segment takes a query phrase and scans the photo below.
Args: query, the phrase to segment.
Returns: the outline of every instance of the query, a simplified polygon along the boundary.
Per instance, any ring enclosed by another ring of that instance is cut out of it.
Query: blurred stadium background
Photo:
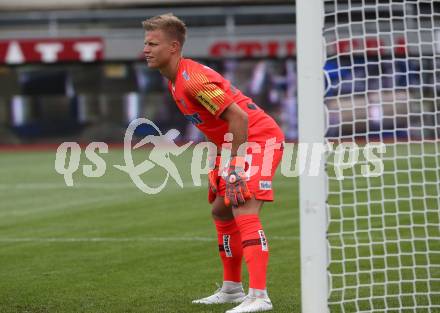
[[[165,83],[158,73],[147,68],[142,57],[143,32],[140,21],[160,13],[173,12],[184,20],[189,28],[188,40],[184,52],[185,56],[202,61],[225,75],[274,117],[282,126],[288,140],[297,140],[296,108],[295,11],[293,1],[106,1],[69,1],[61,3],[47,0],[37,1],[1,2],[0,65],[0,144],[61,142],[67,140],[120,142],[126,126],[133,119],[143,116],[153,120],[161,129],[176,128],[182,132],[185,140],[201,138],[199,132],[181,117],[167,92]],[[440,51],[440,46],[412,44],[418,40],[410,34],[392,37],[394,51],[380,48],[391,44],[373,37],[364,42],[355,36],[352,41],[334,39],[336,44],[328,49],[339,54],[338,58],[330,58],[326,65],[328,89],[327,96],[347,94],[346,101],[328,101],[330,125],[347,124],[342,129],[343,134],[379,129],[402,137],[423,138],[415,129],[421,124],[434,126],[438,102],[434,97],[440,87],[435,69],[440,61],[411,55],[429,56]],[[396,106],[382,106],[380,99],[391,98],[390,85],[401,89]],[[430,12],[421,12],[420,27],[428,29],[432,23]],[[405,106],[409,96],[416,100],[421,97],[428,99],[420,110],[419,105]],[[365,11],[364,19],[373,21],[381,12],[372,9]],[[397,33],[406,26],[397,17],[393,23]],[[367,57],[362,53],[351,55],[350,51],[360,49],[363,44],[368,51]],[[350,126],[352,121],[368,118],[369,124]],[[369,91],[367,99],[362,95],[351,102],[351,93],[362,94]],[[356,16],[340,15],[339,21],[351,19],[355,22]],[[377,62],[392,55],[397,56],[388,62]],[[395,114],[400,116],[395,120],[387,118]],[[403,14],[396,6],[396,16]],[[405,94],[407,89],[413,91],[411,95]]]
[[[177,128],[183,133],[184,139],[199,139],[199,133],[181,117],[166,89],[166,84],[157,71],[151,71],[146,67],[143,57],[143,30],[140,21],[158,14],[172,12],[182,18],[189,28],[188,38],[183,55],[202,61],[224,74],[279,121],[290,139],[296,139],[295,108],[295,73],[294,10],[291,1],[146,1],[19,1],[17,4],[1,1],[0,67],[0,117],[2,132],[0,143],[36,143],[61,142],[67,140],[121,142],[126,127],[131,120],[141,116],[151,119],[162,129]]]

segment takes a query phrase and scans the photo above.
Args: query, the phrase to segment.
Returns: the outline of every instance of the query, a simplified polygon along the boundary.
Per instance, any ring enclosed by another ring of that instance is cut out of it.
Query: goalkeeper
[[[186,35],[185,23],[170,13],[150,18],[142,23],[145,30],[144,55],[149,68],[158,69],[163,76],[168,79],[168,88],[180,111],[214,143],[220,152],[226,133],[232,133],[231,158],[225,169],[219,169],[220,157],[216,158],[216,168],[209,173],[209,192],[208,199],[212,206],[212,213],[218,236],[219,251],[223,266],[223,286],[211,296],[192,301],[199,304],[241,303],[227,313],[267,311],[273,308],[266,289],[266,276],[269,254],[269,247],[259,217],[264,201],[273,201],[272,178],[281,159],[284,136],[276,122],[218,73],[208,67],[182,56],[182,49]],[[245,295],[241,281],[241,269],[243,256],[249,273],[249,293]],[[249,147],[247,151],[239,151],[239,146],[247,142],[255,142],[261,146],[260,150]],[[271,140],[269,148],[266,140]],[[265,147],[270,153],[264,153]]]

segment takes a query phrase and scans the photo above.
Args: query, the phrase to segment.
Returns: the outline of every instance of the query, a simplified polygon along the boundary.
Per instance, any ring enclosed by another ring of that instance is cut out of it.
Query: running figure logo
[[[177,129],[170,129],[164,136],[159,128],[151,121],[145,118],[139,118],[132,121],[128,127],[124,139],[124,155],[125,165],[114,165],[114,167],[129,174],[130,177],[137,187],[139,189],[145,193],[150,194],[158,194],[166,185],[170,175],[182,189],[183,183],[180,175],[174,163],[169,156],[170,154],[177,156],[183,153],[192,143],[191,141],[180,147],[174,141],[180,133]],[[167,172],[165,180],[157,187],[151,187],[144,183],[140,176],[155,167],[156,165],[160,166]],[[160,134],[159,136],[151,135],[147,136],[139,142],[132,148],[132,141],[134,132],[137,127],[144,124],[151,126]],[[149,159],[145,160],[138,165],[134,165],[133,159],[131,151],[148,143],[152,143],[153,147],[149,155]]]

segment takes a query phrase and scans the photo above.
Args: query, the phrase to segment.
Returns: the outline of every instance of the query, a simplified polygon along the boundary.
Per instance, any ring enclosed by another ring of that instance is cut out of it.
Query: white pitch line
[[[120,188],[126,188],[135,187],[134,183],[112,183],[106,182],[108,183],[74,183],[74,185],[70,187],[63,183],[27,183],[5,184],[0,184],[0,190],[9,190],[13,189],[26,190],[55,189],[67,189],[86,188],[97,189]]]
[[[105,195],[95,196],[92,198],[81,198],[67,199],[62,201],[55,202],[48,205],[47,204],[41,207],[37,206],[31,207],[27,209],[10,210],[0,211],[0,217],[9,216],[24,216],[32,214],[33,215],[40,213],[45,213],[51,211],[55,211],[64,209],[68,209],[77,210],[86,208],[86,209],[90,208],[90,205],[95,204],[99,206],[107,205],[109,203],[115,204],[121,202],[121,195],[117,194],[111,195]],[[93,208],[97,208],[96,206]]]
[[[130,199],[141,198],[148,195],[137,189],[134,183],[130,184],[118,183],[115,184],[111,183],[94,183],[96,184],[85,183],[78,186],[68,187],[65,185],[55,184],[49,184],[45,186],[36,187],[35,189],[46,189],[61,189],[70,190],[82,188],[87,189],[99,188],[116,190],[119,188],[126,188],[131,189],[125,191],[121,194],[113,192],[112,195],[98,193],[91,198],[77,198],[71,199],[67,198],[61,202],[60,201],[47,204],[46,202],[42,203],[35,202],[35,200],[29,197],[22,197],[19,199],[11,198],[7,200],[2,199],[0,207],[0,217],[9,216],[20,216],[70,208],[75,209],[79,206],[87,206],[96,203],[104,205],[110,202],[114,204],[119,202],[123,204],[127,195],[127,192],[134,193]],[[202,186],[186,185],[182,188],[176,185],[172,186],[166,186],[161,192],[162,194],[179,192],[186,189],[202,188],[206,188],[208,184],[202,184]],[[3,206],[7,207],[8,202],[13,202],[15,207],[19,201],[22,208],[15,210],[1,210]],[[29,190],[33,190],[37,184],[30,183],[16,188],[21,188]],[[23,201],[33,203],[30,209],[23,209],[23,207],[27,207]],[[3,184],[0,184],[0,190],[12,190],[14,187],[2,188]]]
[[[117,182],[104,182],[100,183],[74,183],[74,185],[69,187],[64,183],[24,183],[0,184],[0,190],[28,190],[61,189],[67,189],[65,190],[74,189],[121,189],[130,188],[137,189],[136,185],[132,182],[123,183]],[[202,183],[201,186],[196,186],[191,182],[184,182],[184,188],[192,188],[203,187],[207,186],[207,183]],[[153,185],[158,185],[163,182],[147,182]],[[172,185],[172,188],[179,187]],[[164,190],[165,190],[170,187],[165,187]]]
[[[133,237],[125,238],[103,237],[98,237],[68,238],[55,237],[51,238],[0,238],[0,243],[24,243],[28,242],[33,243],[64,243],[87,242],[132,242],[179,242],[183,241],[190,242],[212,242],[218,240],[213,237],[200,237],[198,236],[190,237]],[[285,241],[295,241],[299,240],[299,236],[273,236],[268,238],[268,240]]]

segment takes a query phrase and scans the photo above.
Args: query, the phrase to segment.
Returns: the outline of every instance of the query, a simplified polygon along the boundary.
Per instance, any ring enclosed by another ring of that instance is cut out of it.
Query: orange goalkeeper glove
[[[226,181],[226,188],[224,202],[227,207],[231,206],[236,207],[244,204],[247,200],[251,199],[251,194],[246,183],[245,171],[244,170],[245,165],[245,161],[243,157],[236,156],[231,159],[227,174]]]

